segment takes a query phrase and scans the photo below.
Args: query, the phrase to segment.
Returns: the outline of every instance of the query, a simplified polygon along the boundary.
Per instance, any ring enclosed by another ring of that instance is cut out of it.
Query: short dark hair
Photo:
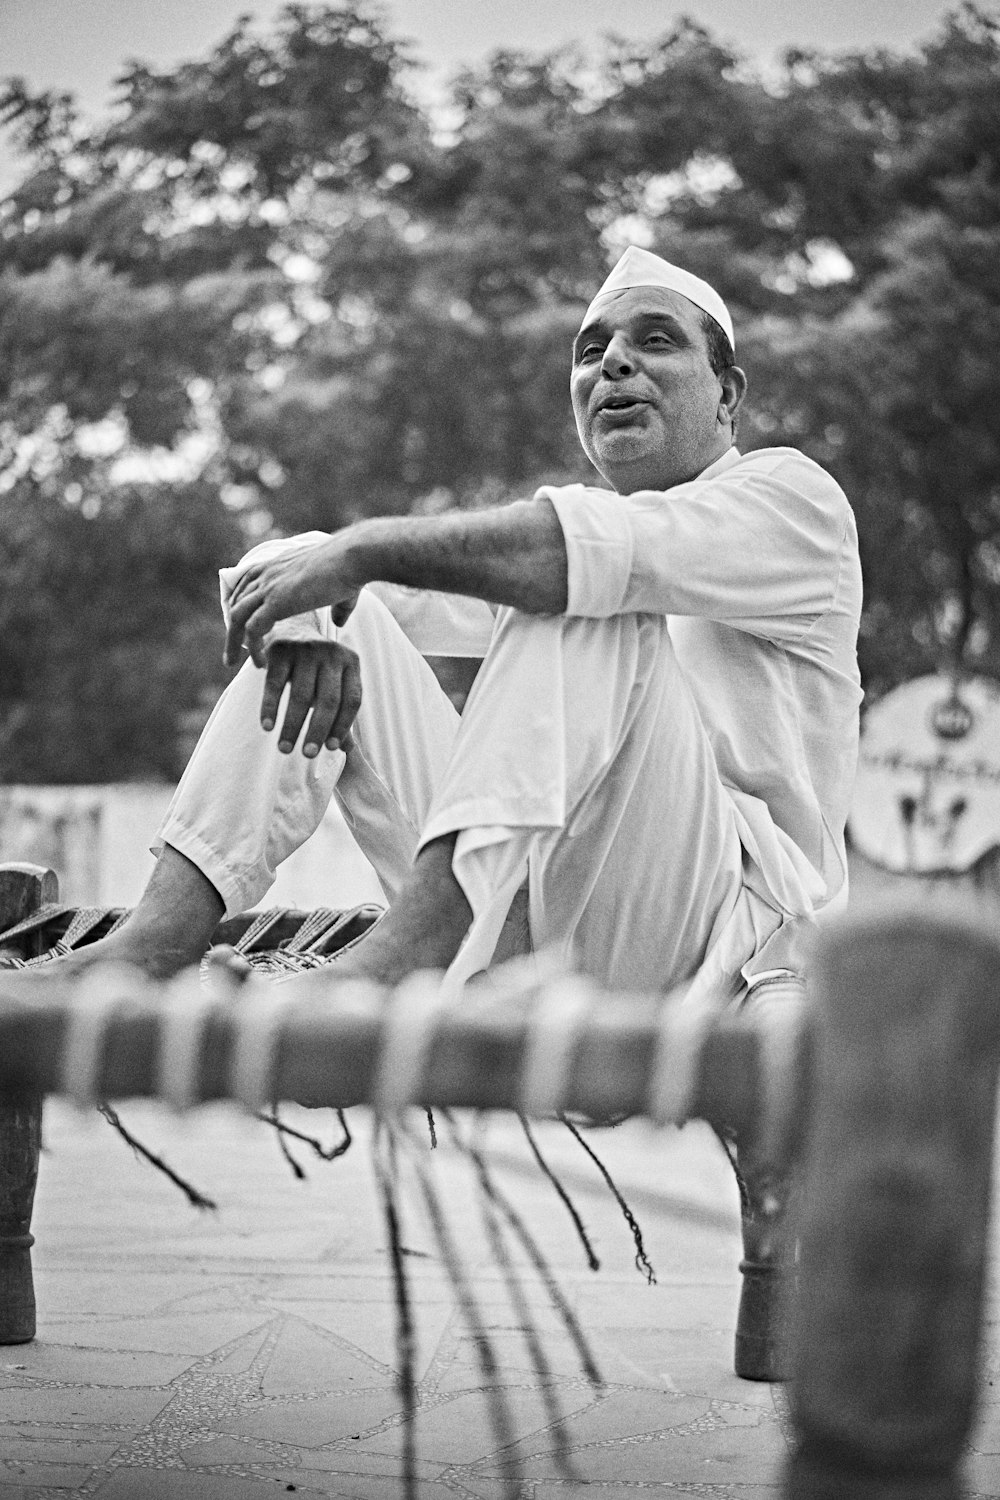
[[[701,326],[706,339],[707,349],[710,366],[715,375],[719,376],[735,364],[735,353],[728,336],[720,324],[709,313],[702,311]]]

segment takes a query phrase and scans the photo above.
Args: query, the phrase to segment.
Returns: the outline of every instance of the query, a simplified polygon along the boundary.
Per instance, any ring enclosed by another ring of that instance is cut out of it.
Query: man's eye
[[[604,350],[602,345],[595,343],[590,343],[581,349],[578,356],[578,361],[582,363],[593,359],[602,357]]]
[[[662,331],[652,331],[646,335],[645,342],[647,346],[655,347],[667,347],[673,342],[668,334]]]

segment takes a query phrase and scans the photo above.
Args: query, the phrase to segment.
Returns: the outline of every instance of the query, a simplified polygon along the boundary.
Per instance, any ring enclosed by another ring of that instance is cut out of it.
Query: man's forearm
[[[412,587],[468,595],[530,613],[557,614],[564,612],[567,600],[567,557],[563,534],[554,509],[547,500],[520,502],[490,511],[451,513],[436,517],[381,518],[359,523],[342,534],[349,569],[359,583],[383,581]]]

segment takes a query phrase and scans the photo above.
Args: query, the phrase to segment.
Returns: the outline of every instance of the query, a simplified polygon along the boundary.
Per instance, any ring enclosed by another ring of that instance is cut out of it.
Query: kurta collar
[[[702,480],[714,477],[740,460],[743,456],[734,444],[718,459],[696,476],[696,480]]]

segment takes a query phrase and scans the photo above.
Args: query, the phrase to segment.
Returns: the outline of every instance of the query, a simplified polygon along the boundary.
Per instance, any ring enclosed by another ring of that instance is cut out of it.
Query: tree
[[[282,375],[304,333],[331,312],[300,272],[315,241],[399,195],[428,145],[426,123],[401,90],[402,52],[358,9],[289,6],[272,36],[261,39],[243,20],[208,58],[163,74],[135,65],[121,79],[120,106],[114,118],[89,136],[80,130],[70,100],[10,82],[0,102],[3,117],[17,130],[29,164],[23,179],[0,207],[0,549],[6,564],[4,671],[1,692],[5,777],[59,781],[177,775],[192,718],[220,686],[217,567],[237,554],[268,519],[260,503],[275,481],[275,454],[243,436],[247,414]]]
[[[62,576],[59,548],[99,558],[115,523],[139,531],[162,504],[186,558],[213,546],[212,567],[267,529],[334,528],[361,515],[506,499],[545,481],[594,476],[579,453],[566,394],[569,344],[583,306],[622,243],[635,238],[709,277],[732,305],[751,385],[741,444],[794,443],[838,475],[858,511],[868,585],[861,662],[870,689],[949,661],[999,668],[996,365],[1000,215],[1000,31],[990,13],[966,4],[918,52],[792,53],[767,81],[697,24],[683,21],[648,47],[610,40],[597,57],[503,51],[456,79],[447,137],[406,93],[407,54],[363,5],[289,6],[269,35],[243,21],[205,58],[162,73],[135,64],[123,76],[115,116],[86,135],[67,98],[8,85],[0,110],[20,133],[28,169],[0,210],[0,488],[0,538],[31,531],[35,587]],[[174,691],[167,640],[154,622],[208,617],[173,577],[159,613],[121,621]],[[29,743],[41,709],[23,686],[30,642],[11,622],[9,724],[31,698],[19,744]],[[123,774],[153,763],[123,726],[128,761],[94,753],[92,774]],[[36,763],[40,776],[70,775],[57,753]],[[67,632],[58,647],[69,664],[84,646]],[[209,611],[208,563],[194,591]],[[205,692],[216,682],[206,654],[198,672]],[[153,714],[153,694],[120,713]],[[59,680],[84,683],[86,662]],[[172,578],[161,551],[156,577]]]
[[[83,782],[127,779],[175,779],[182,765],[179,741],[187,715],[204,716],[206,689],[213,700],[222,684],[216,561],[239,545],[235,524],[198,485],[159,486],[117,485],[98,499],[77,485],[68,504],[60,475],[51,482],[18,482],[4,493],[0,561],[5,586],[0,597],[0,752],[6,780]]]

